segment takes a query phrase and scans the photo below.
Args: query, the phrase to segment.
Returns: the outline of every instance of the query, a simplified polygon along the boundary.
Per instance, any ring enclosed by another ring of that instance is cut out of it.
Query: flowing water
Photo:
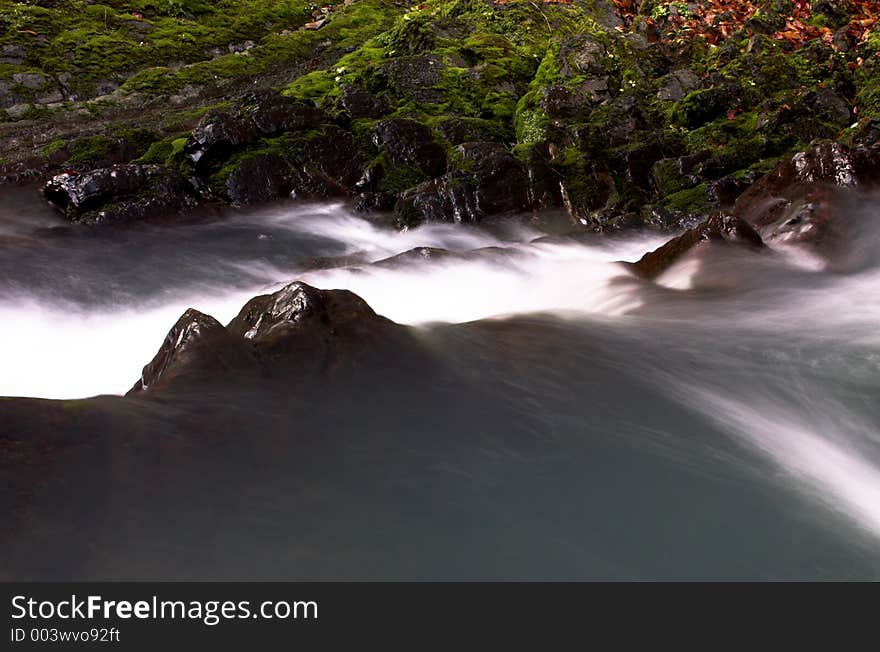
[[[416,328],[420,339],[481,394],[454,407],[471,445],[465,452],[433,462],[429,472],[443,477],[442,501],[420,554],[397,552],[369,577],[689,577],[880,578],[880,283],[878,198],[865,197],[842,208],[862,229],[832,269],[797,248],[763,253],[714,249],[649,283],[633,278],[619,261],[633,261],[666,240],[658,234],[570,238],[551,236],[524,220],[482,229],[437,224],[400,233],[352,214],[342,205],[292,203],[177,222],[98,229],[66,227],[24,190],[6,195],[0,214],[0,395],[66,399],[126,392],[179,315],[192,306],[227,323],[250,297],[296,278],[322,288],[347,288],[362,296],[378,313]],[[358,555],[345,548],[312,576],[362,576]],[[407,463],[384,460],[383,472],[406,483],[431,483]],[[442,248],[462,255],[409,257],[373,264],[417,247]],[[430,408],[424,409],[424,435],[442,439]],[[395,405],[365,407],[384,420]],[[467,502],[468,523],[444,514],[457,514]],[[442,552],[461,544],[455,563]]]

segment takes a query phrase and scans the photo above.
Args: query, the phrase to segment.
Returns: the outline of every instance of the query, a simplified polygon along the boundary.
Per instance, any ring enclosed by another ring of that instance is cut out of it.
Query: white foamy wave
[[[345,239],[351,252],[363,252],[368,260],[378,260],[419,247],[436,247],[459,252],[488,247],[505,247],[505,254],[435,261],[416,260],[393,267],[365,266],[315,271],[294,276],[256,257],[247,272],[254,281],[249,287],[233,289],[205,284],[182,292],[171,288],[143,305],[122,305],[85,311],[78,306],[42,302],[31,297],[9,298],[0,303],[0,395],[54,398],[78,398],[104,393],[122,394],[132,386],[144,364],[152,359],[170,328],[187,308],[196,308],[227,324],[249,298],[297,279],[325,289],[348,289],[362,296],[379,313],[406,325],[430,322],[461,322],[504,315],[542,311],[621,313],[638,305],[634,291],[611,287],[612,280],[628,275],[615,261],[634,260],[659,243],[662,239],[602,240],[593,245],[510,242],[481,230],[447,225],[433,225],[400,233],[349,215],[331,206],[324,211],[282,211],[260,217],[288,222],[291,229]],[[524,228],[506,235],[529,239],[535,234]]]
[[[344,244],[348,253],[364,253],[373,261],[417,247],[434,247],[457,251],[464,251],[485,247],[502,245],[506,240],[486,231],[466,225],[446,224],[427,224],[415,229],[399,231],[353,215],[346,210],[344,204],[308,204],[296,205],[282,204],[272,209],[265,209],[244,219],[261,221],[273,226],[288,229],[294,232],[333,239]],[[507,240],[526,240],[536,238],[540,233],[519,225],[511,231]]]
[[[486,253],[477,258],[425,262],[417,260],[389,268],[370,266],[316,271],[304,275],[302,280],[317,286],[349,289],[362,297],[378,312],[397,322],[412,325],[433,322],[458,323],[487,318],[538,312],[623,314],[639,305],[636,280],[627,286],[613,283],[615,279],[628,280],[631,276],[616,262],[640,256],[651,245],[643,241],[627,243],[617,249],[582,245],[537,243],[517,246],[503,254]]]

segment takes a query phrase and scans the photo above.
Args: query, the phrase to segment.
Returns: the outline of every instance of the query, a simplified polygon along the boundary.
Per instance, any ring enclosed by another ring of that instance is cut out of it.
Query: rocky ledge
[[[311,15],[289,3],[265,3],[253,12],[270,13],[280,4],[292,27],[275,32],[277,17],[240,28],[253,39],[204,59],[197,46],[180,53],[158,49],[151,39],[160,27],[170,29],[169,17],[151,9],[136,19],[143,50],[134,59],[102,61],[122,83],[112,95],[83,107],[69,99],[15,116],[0,125],[0,139],[14,155],[0,166],[0,175],[66,173],[50,182],[45,195],[75,221],[92,222],[138,219],[202,202],[257,203],[283,197],[349,199],[359,210],[392,212],[401,227],[428,221],[474,221],[554,207],[567,212],[575,229],[604,231],[628,228],[679,229],[695,225],[720,210],[738,215],[764,232],[775,218],[779,227],[804,212],[757,217],[738,207],[771,190],[770,180],[743,196],[758,180],[788,161],[791,174],[803,176],[813,142],[827,142],[856,158],[878,141],[880,44],[876,13],[865,3],[760,1],[720,16],[706,3],[579,1],[569,3],[475,0],[431,1],[412,7],[380,0],[358,0]],[[57,44],[48,18],[62,16],[53,8],[24,11],[22,20],[48,32],[42,49],[17,36],[4,51],[19,78],[12,93],[34,96],[39,57]],[[100,176],[117,165],[134,165],[124,177],[149,169],[150,184],[106,186],[81,209],[67,185],[75,175]],[[221,29],[216,10],[200,5],[184,11],[176,20]],[[110,13],[104,23],[131,30],[131,18]],[[81,29],[103,30],[102,25],[83,17]],[[84,51],[78,75],[88,67]]]

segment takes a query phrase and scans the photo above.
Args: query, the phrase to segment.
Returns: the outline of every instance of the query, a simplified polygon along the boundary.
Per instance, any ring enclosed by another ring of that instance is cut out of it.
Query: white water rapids
[[[149,243],[120,252],[106,249],[101,242],[74,241],[78,253],[66,269],[52,260],[67,255],[64,240],[37,256],[68,289],[47,291],[52,279],[33,290],[26,272],[6,283],[0,303],[0,395],[72,398],[128,391],[182,311],[192,306],[227,323],[250,297],[297,279],[322,288],[346,288],[360,295],[378,312],[402,324],[422,326],[540,313],[616,327],[622,339],[633,343],[632,356],[620,358],[619,365],[636,371],[654,387],[769,459],[811,499],[842,516],[855,527],[880,539],[880,269],[874,261],[842,274],[824,270],[802,252],[738,253],[711,263],[684,263],[653,284],[636,280],[618,262],[636,260],[666,240],[663,236],[610,237],[576,241],[540,237],[537,231],[523,225],[500,233],[441,224],[399,233],[356,217],[339,205],[305,206],[288,204],[228,218],[224,223],[186,225],[181,241],[170,227],[165,234],[148,233]],[[437,247],[456,252],[493,248],[470,256],[420,260],[417,256],[389,267],[370,264],[417,247]],[[338,268],[301,271],[300,262],[314,256],[361,255],[360,262]],[[129,292],[116,274],[130,271],[149,292]],[[290,242],[315,242],[285,257]],[[109,255],[127,269],[104,269]],[[878,228],[860,246],[875,247]],[[199,248],[213,240],[219,242],[215,249]]]

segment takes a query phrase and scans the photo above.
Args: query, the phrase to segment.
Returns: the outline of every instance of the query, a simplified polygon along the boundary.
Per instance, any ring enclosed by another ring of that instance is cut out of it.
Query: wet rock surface
[[[69,214],[75,216],[116,198],[136,193],[146,188],[150,180],[160,175],[163,171],[157,166],[122,165],[93,171],[86,173],[64,173],[53,178],[45,187],[43,191],[46,198],[55,205]]]
[[[94,223],[133,221],[189,210],[198,204],[192,187],[178,175],[168,172],[159,166],[128,164],[99,169],[83,173],[64,173],[51,179],[43,189],[43,195],[72,221]]]
[[[106,105],[124,104],[129,123],[108,122],[81,139],[68,138],[61,128],[39,137],[39,125],[60,123],[56,99],[66,102],[80,87],[73,71],[50,74],[34,68],[31,48],[10,41],[0,53],[11,69],[0,81],[0,99],[10,120],[23,126],[34,120],[30,138],[41,151],[0,167],[0,179],[15,179],[66,164],[82,173],[124,162],[157,165],[187,180],[201,200],[245,204],[272,200],[292,193],[297,198],[355,197],[361,211],[389,211],[390,197],[397,195],[402,226],[426,221],[474,221],[511,212],[564,206],[575,230],[676,229],[706,219],[714,210],[728,209],[747,188],[776,164],[824,139],[850,148],[854,134],[880,115],[876,78],[877,40],[867,31],[854,40],[856,25],[869,28],[859,4],[815,3],[796,12],[810,12],[824,26],[803,22],[807,39],[791,44],[783,5],[770,5],[754,16],[735,16],[738,32],[719,34],[710,24],[711,54],[676,31],[704,9],[696,6],[688,15],[658,11],[635,18],[624,5],[604,2],[568,7],[514,2],[439,14],[430,2],[411,16],[398,5],[377,12],[371,0],[302,18],[321,29],[283,30],[275,41],[236,37],[207,49],[214,58],[205,66],[153,68],[128,79],[121,73],[93,80],[89,94],[103,85],[111,95]],[[91,152],[80,143],[98,133],[109,141],[130,143],[114,154],[108,144]],[[152,116],[169,101],[176,109],[153,125],[133,113],[142,109]],[[124,21],[148,40],[156,17]],[[0,135],[13,151],[26,141],[0,123]],[[481,142],[483,164],[456,149]],[[150,136],[131,139],[132,121]],[[90,109],[78,108],[83,121]]]
[[[759,250],[764,247],[763,240],[756,230],[745,220],[731,215],[719,214],[711,217],[706,221],[671,240],[657,249],[644,255],[640,260],[629,266],[630,270],[638,276],[647,279],[655,279],[701,245],[710,243],[719,244],[733,244]]]
[[[446,170],[446,152],[435,139],[431,130],[415,121],[406,119],[391,119],[379,122],[374,129],[372,137],[374,145],[387,153],[394,164],[414,166],[430,176],[437,177]]]
[[[846,237],[844,220],[836,218],[833,207],[833,196],[847,190],[870,189],[880,181],[880,149],[873,143],[859,143],[849,146],[836,142],[827,141],[818,144],[783,161],[773,170],[755,183],[738,198],[735,207],[735,214],[753,225],[767,242],[808,245],[819,253],[830,253],[840,239]]]
[[[523,164],[499,143],[476,142],[459,145],[455,149],[455,154],[463,160],[462,170],[455,171],[402,193],[396,207],[398,218],[403,224],[416,224],[423,221],[432,222],[449,221],[473,223],[490,216],[526,212],[533,206],[529,172]]]
[[[227,176],[226,185],[227,195],[234,204],[248,204],[264,202],[287,195],[291,191],[292,183],[289,167],[281,157],[273,154],[262,154],[245,159]]]
[[[335,373],[342,368],[356,367],[362,359],[398,343],[410,346],[406,329],[378,315],[357,295],[345,290],[320,290],[300,282],[294,282],[271,294],[258,296],[248,301],[235,318],[225,327],[211,317],[190,308],[172,328],[154,359],[144,367],[142,376],[129,394],[188,390],[196,386],[237,382],[244,378],[285,378],[305,382],[318,375]]]
[[[146,391],[157,391],[163,386],[176,381],[183,382],[215,379],[231,371],[242,376],[257,369],[257,363],[250,348],[237,337],[227,331],[214,318],[193,309],[188,309],[169,332],[161,348],[152,361],[144,367],[141,378],[132,389],[130,395]]]

